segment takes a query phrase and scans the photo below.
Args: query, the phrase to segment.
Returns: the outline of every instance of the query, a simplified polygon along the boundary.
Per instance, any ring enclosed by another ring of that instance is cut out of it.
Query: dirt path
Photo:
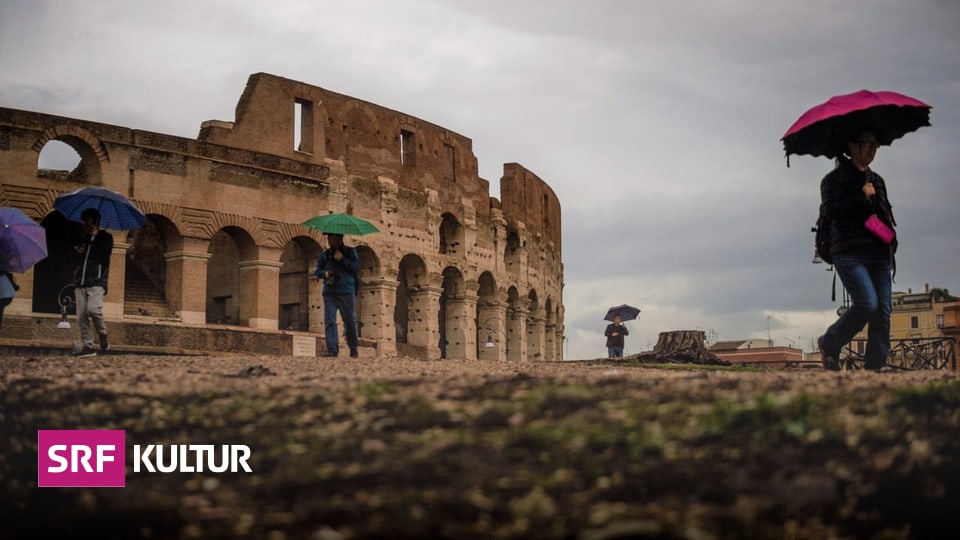
[[[396,358],[325,359],[235,355],[200,357],[109,355],[87,359],[10,356],[0,359],[0,390],[3,399],[0,466],[5,534],[70,536],[91,531],[99,538],[366,538],[370,537],[623,538],[923,538],[960,531],[953,514],[960,505],[960,379],[951,372],[863,373],[832,374],[817,370],[761,371],[653,367],[601,362],[511,364]],[[129,449],[125,489],[37,488],[37,429],[124,429],[127,444],[247,444],[254,473],[134,473]]]

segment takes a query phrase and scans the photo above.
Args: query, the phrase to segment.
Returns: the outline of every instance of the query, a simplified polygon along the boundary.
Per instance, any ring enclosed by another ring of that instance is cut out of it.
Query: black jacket
[[[78,287],[89,287],[100,286],[104,288],[104,293],[106,295],[110,262],[113,246],[113,235],[101,229],[94,237],[85,234],[83,238],[84,251],[78,255],[78,264],[75,274],[74,285]]]
[[[821,200],[824,204],[827,218],[832,222],[830,241],[832,255],[887,256],[891,255],[890,248],[865,228],[864,223],[871,214],[875,214],[892,229],[896,224],[888,198],[885,183],[881,176],[871,171],[865,172],[858,169],[847,159],[841,156],[839,166],[826,175],[821,182]],[[869,177],[877,192],[872,198],[868,199],[862,190]],[[897,246],[896,237],[892,244],[894,252]]]
[[[607,326],[605,333],[606,338],[607,336],[606,347],[617,347],[624,348],[624,336],[628,335],[629,333],[626,327],[622,324],[619,325],[612,323]]]

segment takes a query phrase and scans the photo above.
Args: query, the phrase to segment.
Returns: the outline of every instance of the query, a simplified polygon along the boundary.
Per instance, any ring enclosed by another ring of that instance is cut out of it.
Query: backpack
[[[815,225],[811,230],[815,235],[815,254],[823,261],[828,264],[833,264],[830,241],[832,225],[825,212],[825,205],[821,203],[817,220]]]
[[[833,265],[833,260],[830,240],[832,228],[832,222],[826,217],[825,204],[821,203],[815,226],[811,230],[815,235],[815,255],[827,264]],[[837,273],[834,271],[831,300],[836,302],[836,285]]]

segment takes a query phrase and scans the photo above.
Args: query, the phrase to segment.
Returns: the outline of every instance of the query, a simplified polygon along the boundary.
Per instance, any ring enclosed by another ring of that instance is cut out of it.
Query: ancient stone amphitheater
[[[380,354],[509,361],[562,359],[563,319],[560,203],[548,184],[517,163],[504,164],[499,199],[489,195],[489,182],[479,176],[471,139],[418,118],[311,85],[260,72],[250,76],[236,108],[234,121],[203,121],[196,140],[32,111],[0,108],[0,206],[19,207],[47,229],[49,256],[26,274],[16,276],[22,290],[7,309],[0,337],[4,342],[53,347],[70,345],[78,331],[56,328],[64,310],[70,320],[71,245],[77,228],[52,207],[57,196],[87,185],[103,186],[129,197],[149,218],[143,228],[117,232],[105,310],[113,348],[197,351],[243,351],[310,356],[323,352],[322,289],[311,277],[324,239],[301,223],[318,214],[346,212],[373,222],[381,232],[345,240],[357,248],[362,263],[357,315],[361,345]],[[74,170],[41,169],[38,156],[52,140],[68,144],[80,157]]]

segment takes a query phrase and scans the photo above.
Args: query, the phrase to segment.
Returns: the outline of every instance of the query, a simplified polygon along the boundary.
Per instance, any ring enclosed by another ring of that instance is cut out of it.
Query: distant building
[[[751,340],[727,341],[721,341],[710,346],[708,350],[720,358],[736,365],[753,365],[774,368],[782,368],[798,364],[804,360],[802,350],[791,347],[772,346],[769,340],[761,339],[749,339]]]
[[[909,288],[907,292],[894,292],[892,296],[891,333],[891,340],[904,340],[928,338],[940,338],[958,335],[960,316],[960,298],[951,296],[945,288],[931,288],[927,283],[923,292],[914,293]],[[868,327],[866,327],[855,336],[852,346],[858,353],[863,354]]]

